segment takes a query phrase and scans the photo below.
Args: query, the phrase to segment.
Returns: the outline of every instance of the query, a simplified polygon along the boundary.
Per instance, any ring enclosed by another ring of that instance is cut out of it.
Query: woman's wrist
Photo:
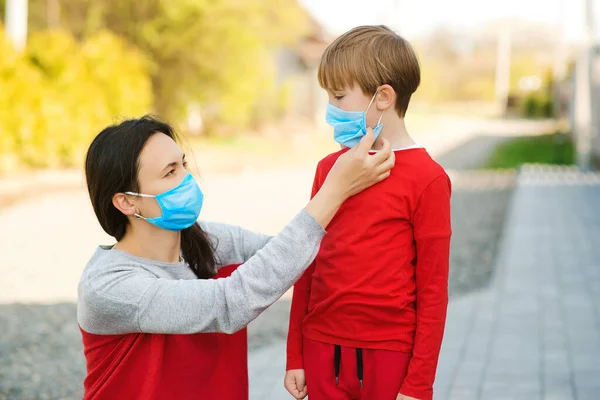
[[[321,226],[325,229],[337,212],[339,208],[345,199],[344,195],[329,185],[324,184],[305,208]]]
[[[329,204],[337,210],[345,200],[349,197],[346,192],[347,191],[342,190],[334,185],[326,179],[324,183],[317,194],[324,198],[327,204]]]

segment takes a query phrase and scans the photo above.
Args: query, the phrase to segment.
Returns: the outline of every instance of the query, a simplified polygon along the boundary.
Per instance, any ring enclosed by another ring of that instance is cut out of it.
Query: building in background
[[[284,115],[285,120],[301,123],[315,125],[324,124],[324,111],[328,101],[326,92],[320,88],[317,79],[318,64],[325,49],[334,38],[328,31],[313,18],[311,18],[311,31],[293,47],[279,49],[276,54],[277,74],[276,82],[280,87],[287,86],[288,102]]]

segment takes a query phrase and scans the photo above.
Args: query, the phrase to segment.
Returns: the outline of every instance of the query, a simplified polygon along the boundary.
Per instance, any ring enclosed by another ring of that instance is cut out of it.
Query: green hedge
[[[34,34],[29,38],[27,50],[21,53],[15,51],[0,26],[0,173],[23,166],[40,167],[51,167],[81,165],[87,146],[95,134],[106,125],[123,117],[140,115],[149,112],[152,104],[151,83],[147,69],[148,63],[139,52],[111,33],[100,32],[81,42],[76,41],[69,33],[61,31],[51,31]]]
[[[532,92],[522,99],[521,104],[521,115],[526,118],[536,119],[547,118],[553,118],[553,99],[549,96],[543,93],[536,92]]]

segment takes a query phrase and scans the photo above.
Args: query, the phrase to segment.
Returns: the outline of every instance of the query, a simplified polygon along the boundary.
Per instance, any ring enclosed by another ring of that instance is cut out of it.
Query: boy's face
[[[356,112],[367,112],[366,117],[367,127],[374,127],[377,123],[380,117],[382,111],[378,110],[377,105],[377,101],[374,101],[370,108],[367,110],[373,96],[365,95],[357,84],[352,87],[343,89],[338,91],[328,91],[329,103],[345,111]]]

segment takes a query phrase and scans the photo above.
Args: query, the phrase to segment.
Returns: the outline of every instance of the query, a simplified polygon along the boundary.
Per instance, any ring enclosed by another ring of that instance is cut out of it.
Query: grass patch
[[[494,151],[490,157],[484,168],[494,169],[517,168],[526,163],[561,165],[570,165],[575,163],[575,151],[573,143],[570,137],[566,133],[557,132],[555,133],[536,136],[516,138],[498,146]]]

